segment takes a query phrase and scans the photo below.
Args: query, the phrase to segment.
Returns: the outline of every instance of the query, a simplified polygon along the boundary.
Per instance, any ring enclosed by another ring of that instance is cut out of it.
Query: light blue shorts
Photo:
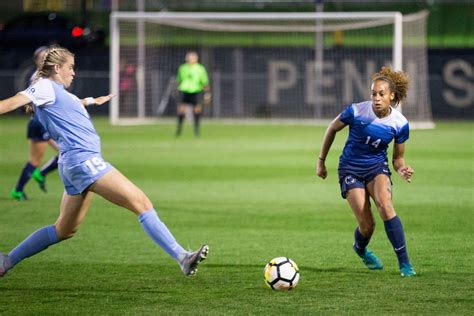
[[[88,187],[94,183],[113,168],[109,163],[105,162],[100,155],[92,155],[86,160],[80,163],[70,166],[69,164],[59,163],[58,166],[60,176],[64,184],[67,194],[72,195],[82,194]]]

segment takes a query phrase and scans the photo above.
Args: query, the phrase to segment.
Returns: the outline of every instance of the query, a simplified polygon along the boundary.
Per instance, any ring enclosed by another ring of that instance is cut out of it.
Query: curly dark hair
[[[395,96],[393,101],[394,105],[398,105],[401,101],[406,100],[409,83],[409,78],[408,74],[402,71],[395,71],[390,67],[382,67],[380,71],[372,75],[372,82],[381,80],[389,83],[390,92],[394,92]]]

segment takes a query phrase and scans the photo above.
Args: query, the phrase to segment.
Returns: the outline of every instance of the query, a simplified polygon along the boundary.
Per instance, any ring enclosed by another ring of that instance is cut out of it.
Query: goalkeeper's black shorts
[[[199,98],[198,98],[200,93],[190,93],[182,92],[182,103],[184,103],[188,104],[192,106],[196,106],[199,102]]]

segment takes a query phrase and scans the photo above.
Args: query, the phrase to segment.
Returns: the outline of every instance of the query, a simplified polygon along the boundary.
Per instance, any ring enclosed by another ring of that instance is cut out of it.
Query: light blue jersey
[[[59,173],[65,187],[66,192],[70,195],[81,194],[91,185],[113,168],[110,164],[104,161],[101,156],[100,139],[95,130],[88,113],[78,98],[66,90],[64,86],[49,79],[41,79],[22,92],[35,104],[35,115],[59,146],[60,156],[58,161]]]
[[[345,166],[352,166],[358,168],[367,168],[387,161],[387,149],[390,142],[394,139],[396,143],[404,143],[409,137],[409,125],[407,120],[399,111],[394,108],[391,109],[391,113],[387,117],[379,118],[374,113],[371,100],[360,103],[355,103],[347,107],[340,115],[339,119],[350,127],[349,135],[340,158],[340,165]]]
[[[35,114],[40,122],[59,146],[60,150],[60,154],[59,163],[65,163],[69,165],[73,165],[83,161],[88,157],[95,154],[100,156],[101,150],[100,143],[100,139],[94,128],[89,115],[85,108],[77,97],[66,90],[63,85],[57,83],[49,79],[41,79],[20,93],[27,96],[35,106]]]

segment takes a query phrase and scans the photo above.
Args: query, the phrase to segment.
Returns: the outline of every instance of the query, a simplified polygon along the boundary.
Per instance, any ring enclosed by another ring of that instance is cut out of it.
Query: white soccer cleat
[[[200,262],[206,259],[209,251],[209,246],[207,245],[202,245],[197,251],[193,252],[187,253],[184,258],[180,263],[181,269],[183,273],[187,276],[191,275],[195,275],[197,271],[197,267]]]
[[[3,254],[4,253],[0,253],[0,277],[3,277],[7,272],[10,269],[11,265],[8,256]]]

